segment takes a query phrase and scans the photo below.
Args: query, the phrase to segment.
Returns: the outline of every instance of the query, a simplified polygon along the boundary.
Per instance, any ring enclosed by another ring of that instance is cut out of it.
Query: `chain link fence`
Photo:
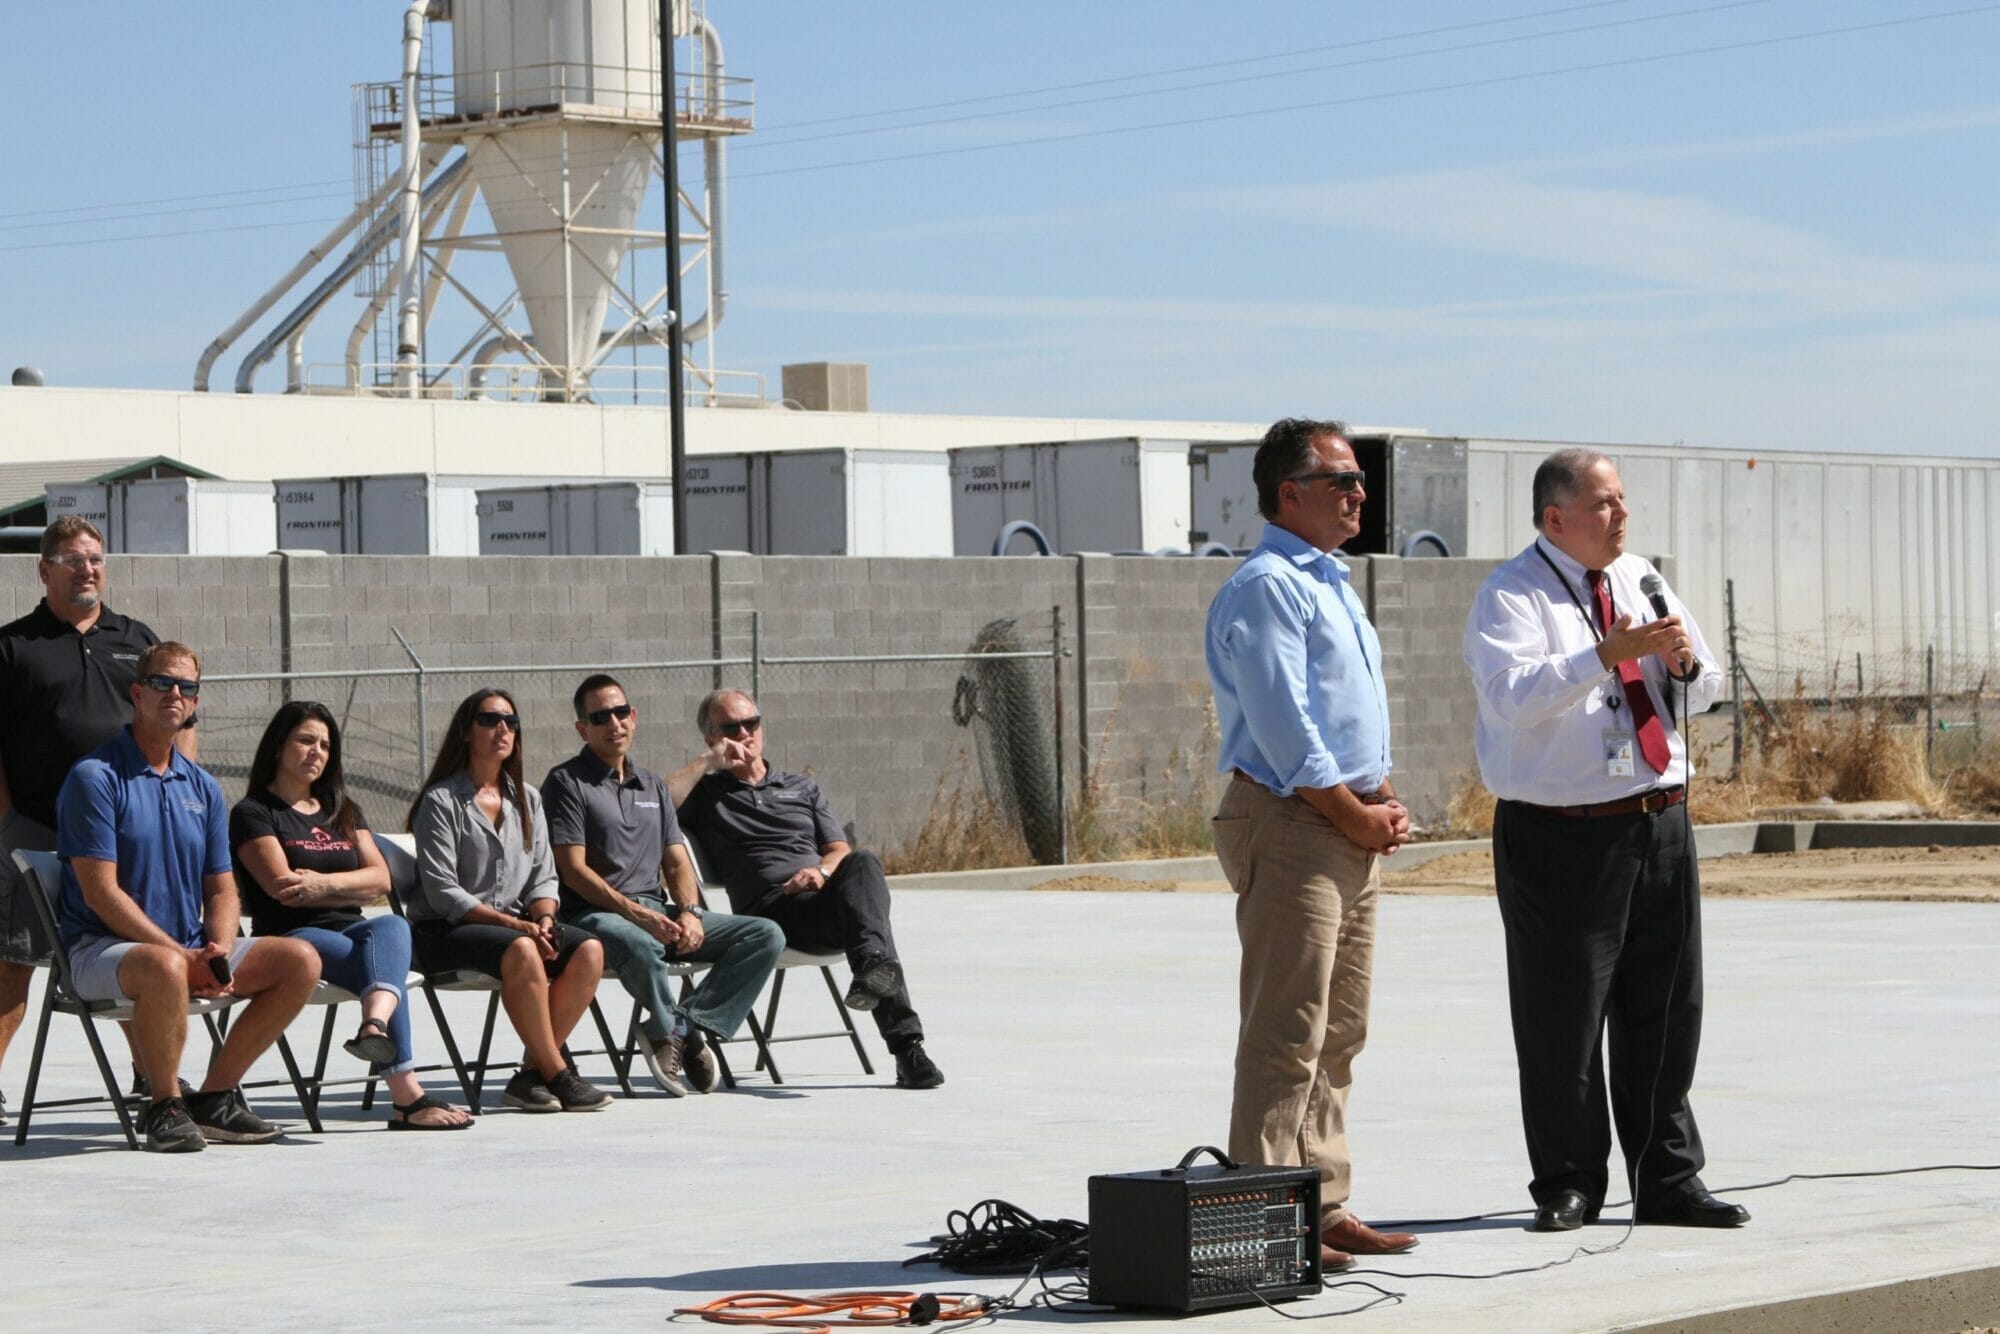
[[[2000,701],[2000,657],[1979,625],[1948,619],[1919,624],[1833,618],[1813,634],[1781,634],[1739,615],[1732,584],[1728,589],[1727,662],[1735,708],[1732,754],[1739,763],[1746,745],[1763,744],[1788,705],[1824,711],[1846,708],[1877,708],[1897,726],[1922,733],[1927,766],[1934,777],[1970,765],[1992,763],[2000,749],[1994,726]]]
[[[749,691],[766,717],[766,756],[775,767],[813,774],[854,839],[908,864],[921,844],[925,863],[949,863],[969,851],[956,845],[976,837],[1042,863],[1061,862],[1067,853],[1066,802],[1060,756],[1064,649],[1059,622],[1029,627],[1012,618],[993,621],[962,649],[926,653],[809,655],[770,652],[753,615],[747,654],[682,660],[600,663],[430,665],[407,643],[408,667],[208,675],[200,712],[201,762],[219,777],[231,799],[240,798],[256,748],[271,715],[286,699],[317,699],[341,724],[347,784],[378,827],[400,828],[458,703],[473,692],[497,687],[512,696],[523,721],[519,744],[531,780],[579,749],[571,695],[583,677],[602,670],[617,678],[640,713],[634,760],[664,774],[690,761],[703,747],[693,714],[706,693],[721,686]]]

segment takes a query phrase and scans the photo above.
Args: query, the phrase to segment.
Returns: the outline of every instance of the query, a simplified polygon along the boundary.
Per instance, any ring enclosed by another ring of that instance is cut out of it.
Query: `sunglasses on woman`
[[[473,715],[473,722],[483,728],[492,729],[503,725],[513,732],[518,733],[520,729],[520,720],[517,714],[491,710],[482,710]]]

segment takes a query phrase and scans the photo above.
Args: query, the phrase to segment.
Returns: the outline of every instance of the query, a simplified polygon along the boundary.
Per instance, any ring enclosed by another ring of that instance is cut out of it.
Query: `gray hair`
[[[731,697],[742,697],[755,705],[754,697],[746,691],[736,688],[720,688],[710,692],[702,698],[695,712],[695,719],[699,731],[704,737],[708,735],[710,716],[715,706],[719,705],[724,699]]]
[[[1532,481],[1533,525],[1538,530],[1542,529],[1545,512],[1549,506],[1563,507],[1571,501],[1582,487],[1585,473],[1598,464],[1611,461],[1603,452],[1585,447],[1573,447],[1560,450],[1548,456],[1537,468]]]

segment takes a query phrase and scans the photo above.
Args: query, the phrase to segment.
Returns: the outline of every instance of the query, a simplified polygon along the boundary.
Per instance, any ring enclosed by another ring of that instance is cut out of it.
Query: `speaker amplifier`
[[[1312,1169],[1234,1163],[1215,1148],[1196,1148],[1173,1169],[1095,1176],[1089,1179],[1089,1301],[1098,1304],[1154,1310],[1193,1312],[1314,1295],[1321,1290],[1318,1232],[1319,1177]],[[1215,1156],[1215,1164],[1191,1165],[1203,1152]]]

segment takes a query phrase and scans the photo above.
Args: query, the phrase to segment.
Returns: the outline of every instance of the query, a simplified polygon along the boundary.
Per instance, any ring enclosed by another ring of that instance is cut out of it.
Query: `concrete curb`
[[[1830,1330],[1952,1330],[1991,1324],[2000,1314],[2000,1267],[1983,1267],[1857,1288],[1619,1328],[1629,1334],[1648,1332],[1682,1334],[1815,1334]]]
[[[2000,822],[1884,821],[1831,820],[1788,822],[1743,822],[1695,826],[1698,859],[1704,860],[1733,855],[1841,848],[1950,846],[1955,847],[2000,845]],[[1137,882],[1221,881],[1225,878],[1217,858],[1212,855],[1169,859],[1002,868],[958,872],[906,874],[887,877],[892,888],[915,890],[992,890],[1031,889],[1051,881],[1085,876]],[[1453,853],[1487,850],[1490,841],[1483,838],[1410,844],[1398,851],[1388,869],[1404,871]]]

